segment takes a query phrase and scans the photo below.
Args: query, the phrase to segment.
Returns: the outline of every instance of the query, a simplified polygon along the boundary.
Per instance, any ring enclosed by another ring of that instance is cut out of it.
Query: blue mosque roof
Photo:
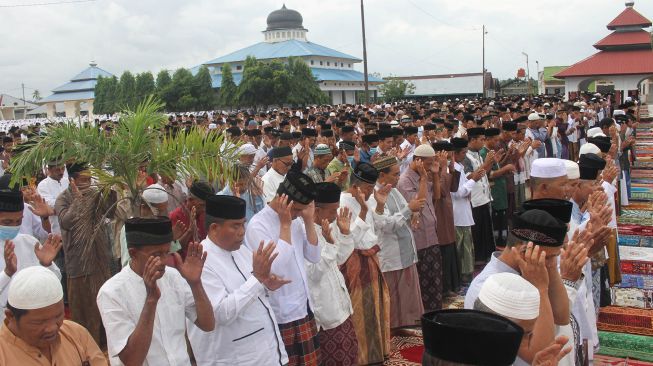
[[[364,73],[354,70],[343,70],[319,68],[311,68],[311,70],[318,82],[325,81],[364,82]],[[222,78],[222,74],[212,74],[212,87],[217,88],[221,87]],[[242,80],[242,72],[237,73],[233,73],[233,78],[236,85],[240,84]],[[384,80],[370,75],[368,75],[368,82],[384,82]]]
[[[113,76],[112,74],[98,67],[95,63],[91,63],[89,67],[73,77],[70,82],[64,84],[52,90],[54,94],[40,100],[39,103],[56,102],[71,100],[75,100],[94,99],[94,90],[98,76],[109,77]]]
[[[257,59],[266,59],[285,58],[293,56],[318,56],[348,59],[354,62],[358,62],[363,61],[358,58],[329,48],[315,43],[296,40],[295,39],[275,43],[261,42],[226,55],[203,63],[207,65],[225,63],[230,63],[243,61],[249,56],[253,56]]]

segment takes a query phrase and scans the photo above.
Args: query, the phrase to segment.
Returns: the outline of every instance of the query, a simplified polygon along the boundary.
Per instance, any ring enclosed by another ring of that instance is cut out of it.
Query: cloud
[[[104,69],[118,75],[127,70],[137,72],[190,67],[262,41],[267,15],[282,5],[283,1],[271,0],[98,0],[94,2],[51,6],[3,8],[3,40],[0,45],[0,91],[19,96],[21,83],[26,83],[28,96],[35,87],[45,96],[54,88],[67,81],[94,60]],[[489,32],[486,39],[486,68],[496,77],[505,78],[514,76],[518,68],[525,67],[524,51],[529,54],[531,75],[535,75],[536,59],[541,67],[548,65],[569,65],[590,55],[595,51],[591,45],[610,33],[604,26],[625,8],[623,2],[608,0],[550,0],[544,1],[522,0],[365,0],[369,71],[383,74],[408,75],[481,72],[481,25],[485,24]],[[285,5],[302,13],[310,41],[362,58],[362,45],[360,19],[360,2],[349,0],[288,0]],[[634,7],[648,18],[653,17],[653,2],[639,0]],[[0,5],[15,4],[19,0],[0,0]]]

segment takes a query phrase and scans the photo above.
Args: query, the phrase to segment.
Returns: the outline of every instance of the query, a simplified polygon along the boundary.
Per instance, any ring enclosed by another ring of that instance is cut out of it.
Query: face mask
[[[0,240],[11,240],[15,238],[18,234],[20,229],[20,226],[1,226],[0,224]]]
[[[353,166],[354,161],[354,157],[352,156],[348,156],[347,159],[349,163],[350,166]]]
[[[372,155],[373,155],[377,153],[377,147],[371,147],[369,152],[371,156]]]

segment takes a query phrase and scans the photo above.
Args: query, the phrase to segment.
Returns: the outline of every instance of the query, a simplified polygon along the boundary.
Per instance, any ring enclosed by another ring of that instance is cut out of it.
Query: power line
[[[85,3],[99,1],[97,0],[64,0],[66,1],[50,2],[33,3],[23,4],[16,4],[0,5],[0,8],[8,8],[29,7],[46,6],[55,5],[72,4],[81,3]]]

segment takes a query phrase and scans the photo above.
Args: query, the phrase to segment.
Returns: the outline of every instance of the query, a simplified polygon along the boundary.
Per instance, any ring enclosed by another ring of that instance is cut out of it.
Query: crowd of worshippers
[[[0,365],[191,365],[278,365],[362,365],[383,363],[389,357],[391,335],[413,335],[422,326],[425,365],[587,364],[598,347],[596,320],[599,307],[609,302],[608,286],[619,282],[615,195],[621,179],[626,180],[637,114],[635,102],[614,107],[608,99],[589,97],[569,103],[553,98],[475,100],[446,103],[399,103],[374,106],[338,106],[210,116],[171,116],[165,132],[180,133],[194,125],[226,134],[225,144],[238,145],[239,161],[230,186],[189,177],[159,175],[143,166],[141,212],[119,205],[101,224],[90,249],[79,245],[82,196],[95,188],[90,166],[82,161],[49,161],[36,185],[10,186],[10,173],[0,177],[0,239],[4,245],[0,265],[0,303],[3,307],[0,335]],[[465,310],[443,310],[443,299],[466,287]],[[10,171],[13,142],[6,137],[2,159]],[[97,127],[111,139],[111,121],[98,121]],[[105,204],[119,202],[116,193]]]

